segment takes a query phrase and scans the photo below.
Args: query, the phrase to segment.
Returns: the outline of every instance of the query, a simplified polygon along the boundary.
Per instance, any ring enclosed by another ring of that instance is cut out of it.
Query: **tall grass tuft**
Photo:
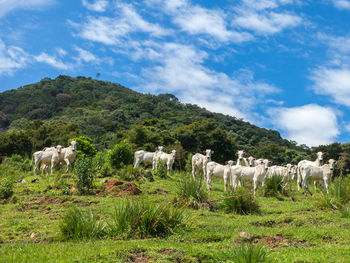
[[[99,238],[105,235],[105,228],[106,224],[99,222],[97,218],[91,210],[86,211],[82,211],[75,207],[68,209],[65,215],[63,220],[59,225],[62,236],[65,240],[71,239],[78,240],[82,239],[87,240],[85,239]]]
[[[265,197],[272,196],[277,196],[281,194],[286,195],[287,193],[283,186],[284,183],[283,178],[282,176],[273,175],[272,177],[266,178],[263,190],[264,194]]]
[[[147,203],[127,200],[128,201],[122,201],[116,204],[112,218],[112,220],[109,225],[109,234],[113,237],[117,236],[129,238],[130,237],[154,237],[159,236],[163,237],[173,233],[178,230],[184,228],[188,222],[188,218],[184,213],[184,209],[172,208],[166,205],[155,205]]]
[[[14,184],[13,179],[7,176],[0,178],[0,200],[5,200],[11,197],[12,196],[14,191],[13,190]]]
[[[226,213],[245,214],[249,214],[260,213],[260,207],[256,200],[250,191],[244,188],[239,188],[235,190],[237,191],[229,191],[225,194],[220,206]]]
[[[159,159],[158,159],[156,163],[156,166],[154,171],[154,175],[161,178],[166,178],[167,176],[167,166],[166,161]]]
[[[267,251],[264,247],[260,246],[256,246],[251,244],[247,245],[242,244],[241,246],[233,250],[231,256],[232,254],[232,261],[236,263],[270,263],[275,262],[269,255]]]
[[[205,186],[201,180],[196,180],[191,176],[185,176],[178,181],[176,188],[176,198],[175,202],[182,206],[183,205],[187,205],[193,208],[197,209],[202,206],[200,205],[207,202],[208,200],[208,193],[206,189],[205,190]]]

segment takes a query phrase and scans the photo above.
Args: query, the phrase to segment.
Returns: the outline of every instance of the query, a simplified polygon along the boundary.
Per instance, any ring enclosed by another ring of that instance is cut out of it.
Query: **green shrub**
[[[0,200],[5,200],[12,196],[13,195],[13,191],[14,183],[12,179],[8,177],[4,177],[0,178]]]
[[[106,152],[99,151],[101,152],[97,152],[97,153],[94,157],[92,161],[93,169],[97,171],[98,172],[100,172],[107,161],[107,156]]]
[[[184,228],[188,222],[188,218],[185,215],[183,209],[173,208],[166,205],[157,205],[141,202],[127,200],[116,203],[111,223],[109,225],[110,231],[110,235],[114,237],[116,236],[125,237],[152,237],[159,236],[163,237],[171,234],[180,229]]]
[[[287,195],[286,189],[283,188],[284,181],[282,176],[272,175],[274,176],[265,179],[265,182],[264,186],[263,191],[265,197],[272,196],[277,196],[281,194]]]
[[[91,210],[86,211],[82,211],[75,207],[68,210],[59,226],[62,237],[67,240],[70,239],[84,239],[99,238],[105,235],[105,228],[106,224],[99,222],[97,218]]]
[[[329,194],[325,194],[323,193],[319,195],[318,201],[316,204],[316,206],[323,209],[326,208],[330,208],[338,210],[342,213],[347,213],[347,208],[345,208],[350,202],[350,178],[346,177],[344,178],[335,178],[333,182],[333,183],[330,184],[329,189]]]
[[[85,157],[79,157],[75,162],[74,170],[75,176],[76,185],[81,194],[82,193],[88,192],[92,189],[93,185],[94,175],[92,169],[92,162],[91,158]]]
[[[124,140],[114,146],[112,150],[109,151],[109,159],[111,166],[117,169],[119,169],[125,165],[131,164],[133,161],[133,153],[131,145],[125,140]]]
[[[80,137],[69,139],[68,143],[70,146],[70,142],[72,141],[76,141],[77,143],[77,158],[81,157],[82,156],[93,157],[95,156],[97,151],[95,147],[91,138],[84,136],[80,136]]]
[[[99,175],[101,177],[109,177],[113,176],[114,171],[113,170],[109,164],[107,163],[106,163],[102,166],[102,170],[101,168]]]
[[[228,191],[228,192],[224,194],[224,198],[220,204],[221,209],[222,209],[227,213],[243,214],[247,214],[260,213],[260,207],[256,200],[250,191],[244,188],[237,188],[236,191]]]
[[[156,161],[158,162],[157,163],[154,171],[153,172],[154,176],[156,176],[162,178],[166,178],[167,176],[167,166],[166,161],[160,159]]]
[[[269,255],[265,248],[261,246],[258,246],[251,244],[246,245],[242,244],[241,246],[232,250],[231,253],[232,261],[236,263],[263,263],[276,262]]]
[[[178,181],[176,188],[176,199],[175,201],[180,205],[187,205],[193,208],[197,209],[202,206],[200,205],[207,202],[208,200],[208,193],[204,185],[201,180],[194,180],[192,176],[185,176]]]

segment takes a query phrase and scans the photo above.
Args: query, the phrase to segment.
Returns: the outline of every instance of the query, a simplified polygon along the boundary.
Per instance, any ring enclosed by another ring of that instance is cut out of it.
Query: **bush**
[[[262,263],[275,262],[268,254],[268,253],[264,247],[260,246],[256,246],[251,244],[247,245],[242,244],[240,247],[235,249],[231,251],[232,259],[233,262],[238,263]]]
[[[105,233],[105,227],[106,225],[99,221],[91,210],[87,211],[82,211],[75,207],[73,207],[67,211],[62,221],[59,226],[63,238],[67,240],[70,239],[85,239],[98,238],[102,237]]]
[[[202,206],[200,205],[207,202],[208,200],[208,193],[205,188],[205,185],[199,180],[194,180],[192,176],[187,176],[185,177],[180,179],[176,187],[176,199],[175,201],[180,205],[184,205],[186,204],[193,208],[198,209],[198,208]]]
[[[130,144],[125,140],[124,140],[119,143],[115,145],[113,149],[109,151],[109,159],[111,166],[117,169],[121,168],[125,165],[131,164],[133,160],[133,152]]]
[[[80,137],[69,139],[68,143],[70,146],[70,142],[72,141],[76,141],[77,143],[77,158],[81,157],[82,156],[93,157],[95,156],[97,151],[95,147],[91,138],[84,136],[80,136]]]
[[[283,185],[284,183],[283,178],[282,176],[272,175],[274,176],[265,179],[265,182],[263,190],[264,194],[265,197],[272,196],[277,196],[281,194],[286,195],[287,195],[287,193],[286,189],[284,189]]]
[[[109,177],[113,176],[113,172],[114,172],[113,170],[108,163],[105,163],[102,167],[102,168],[99,174],[101,178],[102,177]]]
[[[88,192],[92,189],[93,185],[94,175],[92,169],[92,162],[91,158],[83,157],[79,157],[75,162],[74,170],[76,177],[75,176],[76,185],[81,194],[82,193]]]
[[[350,202],[350,178],[346,177],[344,178],[335,178],[333,183],[329,186],[329,194],[325,194],[323,193],[321,194],[317,203],[316,206],[320,208],[330,208],[338,210],[342,213],[344,212],[346,214],[348,210],[346,207]]]
[[[12,180],[8,177],[2,177],[4,178],[0,178],[0,200],[5,200],[12,196],[13,194],[13,187],[14,185],[13,180]]]
[[[156,176],[162,178],[166,178],[167,176],[167,166],[166,161],[160,159],[158,160],[157,161],[156,166],[154,172],[153,171],[154,176]]]
[[[114,213],[112,218],[112,222],[109,224],[111,236],[138,237],[144,238],[145,237],[154,237],[159,236],[163,237],[173,233],[178,230],[184,228],[188,222],[188,218],[182,209],[172,208],[166,205],[154,205],[149,203],[126,200],[120,202],[115,205]]]
[[[253,196],[251,192],[244,188],[237,188],[236,191],[229,191],[225,193],[224,198],[221,203],[220,206],[226,213],[245,214],[261,213],[260,212],[260,207],[256,200]]]

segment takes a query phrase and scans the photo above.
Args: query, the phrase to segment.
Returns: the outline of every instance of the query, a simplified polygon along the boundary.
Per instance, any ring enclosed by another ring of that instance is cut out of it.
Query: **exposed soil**
[[[165,190],[159,189],[159,188],[154,191],[150,193],[153,194],[161,194],[161,195],[165,194],[169,194],[170,192]]]
[[[184,251],[175,249],[161,249],[163,250],[158,250],[158,253],[165,255],[171,255],[175,253],[184,253]]]
[[[133,253],[126,256],[126,262],[144,263],[151,262],[149,256],[143,253]]]
[[[253,241],[253,243],[257,244],[258,243],[262,243],[270,247],[274,248],[278,247],[289,246],[291,245],[291,241],[284,237],[280,235],[275,235],[277,236],[268,236],[260,238],[255,238]]]
[[[290,223],[295,219],[291,218],[286,218],[281,221],[277,222],[274,220],[270,220],[262,222],[259,221],[250,223],[251,225],[267,227],[272,227],[282,224],[288,224]]]
[[[106,195],[111,197],[121,195],[121,194],[136,195],[137,195],[143,192],[133,183],[125,183],[121,181],[115,180],[110,180],[103,186],[97,194],[98,196],[102,196]]]

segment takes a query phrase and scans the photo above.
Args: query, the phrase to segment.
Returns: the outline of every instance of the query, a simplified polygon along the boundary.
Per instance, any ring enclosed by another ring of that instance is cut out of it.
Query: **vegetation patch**
[[[97,195],[100,196],[118,196],[122,194],[135,195],[142,193],[142,191],[133,183],[125,183],[121,181],[115,180],[110,180],[103,186],[102,187]]]
[[[253,196],[251,192],[244,188],[239,188],[235,191],[228,191],[228,192],[224,194],[224,197],[220,205],[221,209],[223,209],[226,213],[245,214],[255,214],[260,213],[260,207],[256,200]]]

